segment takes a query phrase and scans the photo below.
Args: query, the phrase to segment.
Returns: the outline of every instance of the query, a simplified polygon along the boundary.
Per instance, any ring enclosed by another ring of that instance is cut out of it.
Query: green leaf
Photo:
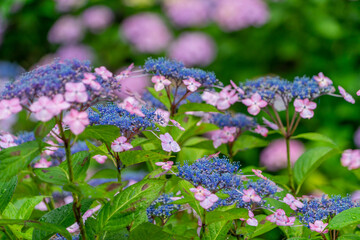
[[[330,222],[330,223],[328,226],[330,229],[339,230],[349,225],[356,224],[360,223],[360,207],[355,207],[357,208],[352,208],[344,211],[335,216]]]
[[[227,234],[229,231],[232,225],[232,222],[224,221],[220,221],[222,222],[218,222],[210,224],[206,229],[205,235],[203,239],[208,240],[221,240],[226,239]]]
[[[360,236],[355,234],[345,234],[340,236],[336,239],[339,240],[360,240]]]
[[[203,212],[204,210],[200,205],[199,201],[196,200],[193,193],[190,190],[190,188],[195,188],[191,183],[185,180],[181,180],[179,183],[179,187],[182,193],[185,198],[188,197],[193,200],[190,202],[189,203],[190,205],[196,212],[202,219],[203,217]]]
[[[158,197],[159,193],[164,186],[164,181],[160,180],[155,180],[144,180],[133,185],[128,187],[120,193],[115,196],[113,200],[105,205],[100,211],[98,215],[98,231],[102,232],[109,226],[109,222],[119,214],[123,214],[138,211],[147,207]]]
[[[58,166],[54,166],[56,167],[42,168],[34,169],[34,172],[39,179],[44,182],[59,185],[64,185],[69,183],[69,179],[68,174],[64,169]]]
[[[277,227],[277,225],[268,221],[266,221],[266,215],[258,215],[254,217],[258,220],[258,224],[259,223],[255,230],[251,235],[251,238],[253,238],[257,236],[259,236]]]
[[[58,225],[42,222],[35,220],[31,220],[11,219],[0,219],[0,226],[15,225],[22,225],[26,228],[33,228],[46,231],[51,231],[54,233],[59,233],[66,238],[66,239],[71,240],[72,238],[69,232],[63,227],[59,227]],[[46,239],[44,238],[32,238],[35,239]]]
[[[0,181],[0,215],[2,212],[6,207],[10,201],[17,185],[18,180],[16,176],[14,176],[8,181]]]
[[[201,103],[188,103],[180,106],[177,112],[177,114],[183,114],[183,113],[192,111],[211,112],[222,113],[214,106],[209,104]]]
[[[39,123],[35,129],[35,132],[34,132],[36,139],[40,139],[41,140],[48,135],[53,128],[54,128],[56,123],[54,118],[49,121],[44,123],[42,122]]]
[[[42,216],[39,220],[41,223],[52,224],[59,226],[63,228],[66,228],[72,225],[75,221],[75,219],[74,214],[72,209],[73,205],[73,203],[68,204],[55,209],[49,212]],[[51,236],[55,234],[57,232],[53,229],[48,229],[44,228],[46,229],[35,229],[33,233],[33,239],[44,239]],[[91,199],[86,199],[82,201],[81,202],[81,213],[84,214],[89,208],[93,202],[93,200]]]
[[[43,200],[45,196],[34,196],[36,197],[26,198],[26,199],[23,203],[19,210],[18,210],[17,214],[15,218],[18,219],[28,220],[30,217],[36,205],[37,205]]]
[[[117,178],[117,174],[118,174],[116,170],[114,169],[103,169],[99,171],[94,174],[91,178],[92,179],[104,178],[107,179],[115,179]]]
[[[144,162],[152,160],[161,160],[170,158],[173,156],[166,155],[151,151],[143,150],[135,150],[131,151],[127,151],[118,153],[119,156],[121,161],[127,166],[136,164],[142,162]]]
[[[18,146],[7,148],[0,151],[0,180],[7,180],[15,175],[22,170],[27,168],[27,167],[35,157],[39,156],[43,147],[44,147],[44,143],[37,141],[27,142],[22,144]]]
[[[240,135],[235,142],[233,146],[233,151],[235,155],[238,151],[243,151],[249,149],[263,147],[268,145],[268,142],[260,138],[250,135]]]
[[[130,240],[143,240],[147,239],[156,240],[168,239],[172,239],[171,235],[163,231],[161,227],[155,225],[147,222],[140,225],[136,228],[130,233]]]
[[[111,125],[97,125],[93,126],[90,126],[86,128],[84,132],[80,135],[79,136],[80,139],[95,139],[100,141],[104,143],[110,144],[122,134],[120,134],[120,130],[118,127]]]
[[[74,179],[78,181],[82,181],[84,180],[86,176],[86,172],[89,166],[90,163],[89,154],[90,156],[89,152],[85,151],[81,151],[74,154],[73,154],[71,158],[74,176]],[[60,167],[66,172],[68,172],[68,165],[67,161],[63,161],[59,166]]]
[[[162,104],[164,104],[167,109],[170,110],[170,103],[165,89],[164,89],[160,91],[155,91],[155,89],[151,87],[147,87],[148,91],[150,92],[152,96],[159,100]],[[171,98],[173,98],[172,95]]]
[[[320,166],[323,161],[324,161],[331,156],[335,154],[339,153],[339,150],[331,147],[317,147],[307,151],[303,154],[300,157],[295,163],[294,168],[294,173],[295,181],[297,182],[298,186],[297,193],[300,189],[302,184],[310,173]]]
[[[328,137],[318,133],[304,133],[292,137],[292,139],[305,139],[313,141],[317,141],[327,143],[331,145],[336,146],[335,142],[333,142],[333,140]]]
[[[224,211],[215,210],[207,213],[206,216],[206,223],[209,224],[220,221],[230,221],[234,219],[245,218],[249,217],[248,216],[248,210],[243,208],[235,208],[231,209]]]

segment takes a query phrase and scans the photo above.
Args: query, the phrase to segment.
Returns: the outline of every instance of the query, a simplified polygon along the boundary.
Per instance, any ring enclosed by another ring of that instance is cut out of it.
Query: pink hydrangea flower
[[[170,120],[174,125],[175,126],[181,130],[184,131],[186,130],[180,125],[181,124],[176,121],[171,119]]]
[[[298,208],[302,208],[304,205],[303,203],[298,200],[296,200],[294,196],[290,194],[287,194],[285,198],[284,196],[283,202],[290,206],[290,208],[294,210],[294,211],[298,209]]]
[[[208,104],[215,106],[216,106],[217,103],[219,99],[220,98],[219,93],[216,92],[204,91],[201,97],[202,97],[202,101],[203,100]]]
[[[255,116],[260,112],[261,108],[262,108],[266,107],[268,103],[261,98],[260,94],[256,93],[252,95],[251,98],[243,99],[242,102],[244,105],[248,106],[248,109],[247,109],[250,114]]]
[[[231,105],[238,101],[238,95],[237,95],[235,90],[231,90],[231,86],[230,85],[226,87],[219,93],[219,98],[217,101],[216,105],[219,110],[224,110],[228,109]]]
[[[61,112],[62,111],[67,109],[71,106],[70,105],[68,102],[64,101],[64,98],[62,94],[58,94],[54,96],[53,101],[52,99],[55,108],[53,110],[53,114],[56,115],[60,114]]]
[[[267,180],[267,177],[266,177],[262,175],[262,171],[261,170],[253,169],[252,170],[256,176],[261,178],[265,180]]]
[[[244,195],[243,193],[242,200],[245,202],[259,202],[261,201],[261,197],[257,195],[254,189],[250,188],[249,189],[243,190]]]
[[[338,87],[339,91],[342,96],[346,101],[351,103],[353,104],[355,103],[355,99],[348,93],[347,93],[343,87],[339,86]]]
[[[89,124],[88,113],[86,112],[80,112],[74,109],[71,109],[69,113],[64,117],[63,122],[68,125],[69,125],[71,132],[72,132],[76,135],[80,134],[81,133],[85,130],[85,127]]]
[[[171,81],[167,79],[163,76],[153,76],[151,80],[155,85],[154,84],[154,89],[157,91],[161,91],[166,86],[170,85],[171,83]]]
[[[328,229],[325,230],[326,226],[327,228],[328,223],[323,223],[322,221],[318,220],[317,219],[314,223],[310,223],[309,222],[310,230],[315,231],[319,233],[327,233],[328,231]]]
[[[172,136],[168,133],[163,134],[165,135],[160,135],[161,144],[164,151],[171,152],[179,152],[181,150],[180,147],[177,142],[173,140]]]
[[[48,161],[44,158],[42,158],[39,160],[40,161],[34,164],[34,168],[47,168],[51,166],[52,164],[53,163]]]
[[[96,155],[92,157],[94,158],[92,159],[94,159],[100,164],[104,164],[107,158],[107,156],[103,155]]]
[[[65,84],[65,90],[66,88],[65,96],[65,100],[68,102],[73,102],[84,103],[88,100],[88,96],[85,85],[81,82],[77,83],[70,83],[70,82]]]
[[[200,201],[204,201],[206,198],[206,197],[211,195],[211,192],[210,191],[206,189],[201,186],[196,187],[198,188],[190,188],[190,191],[194,193],[194,196],[196,200]]]
[[[223,130],[216,130],[211,132],[211,139],[213,140],[213,144],[214,148],[218,148],[221,145],[228,142],[228,137],[223,132]]]
[[[195,92],[201,85],[201,83],[196,81],[194,78],[190,77],[188,79],[184,80],[183,81],[184,85],[186,85],[188,90],[192,92]]]
[[[314,76],[315,81],[317,82],[320,87],[327,87],[333,83],[328,77],[324,76],[325,75],[321,72],[316,76]]]
[[[18,146],[14,143],[15,139],[14,136],[10,135],[12,134],[7,133],[0,136],[0,147],[5,149],[6,148],[12,147],[14,146]]]
[[[113,76],[113,73],[112,73],[103,66],[102,66],[98,68],[95,68],[95,73],[99,74],[103,79],[107,80]]]
[[[156,162],[155,165],[160,166],[161,166],[161,168],[167,171],[171,169],[174,163],[172,162],[174,161],[168,161],[166,162]]]
[[[34,114],[36,119],[42,121],[42,122],[46,122],[50,120],[54,115],[55,114],[53,113],[58,111],[58,107],[56,107],[55,103],[49,98],[45,96],[41,96],[37,101],[32,104],[31,103],[30,109]]]
[[[253,226],[258,226],[258,222],[257,219],[254,218],[254,214],[253,212],[249,210],[248,213],[249,217],[246,222],[248,225]]]
[[[210,195],[205,197],[205,200],[204,200],[200,202],[200,206],[204,208],[204,209],[208,209],[212,207],[214,203],[218,201],[219,198],[214,194],[210,194]]]
[[[15,114],[21,111],[22,109],[20,102],[18,98],[12,98],[14,99],[7,100],[5,99],[0,101],[0,120],[2,119],[6,119],[12,115],[13,114]]]
[[[100,84],[101,83],[99,83],[93,80],[97,79],[96,78],[93,74],[89,73],[84,73],[84,79],[82,81],[84,84],[89,85],[92,89],[96,90],[100,90],[102,88]]]
[[[308,99],[296,99],[294,102],[295,111],[300,113],[300,115],[302,118],[309,119],[313,117],[314,115],[314,111],[312,110],[316,109],[317,105],[315,102],[312,102]]]
[[[111,149],[115,152],[121,152],[126,151],[134,147],[129,143],[127,143],[127,138],[123,136],[121,136],[115,140],[111,145]]]
[[[289,226],[293,225],[295,221],[295,217],[287,217],[285,211],[282,209],[277,209],[275,213],[266,217],[266,221],[267,220],[271,222],[275,223],[279,226]]]
[[[254,132],[259,134],[263,136],[263,137],[267,137],[268,131],[268,129],[259,125],[257,125],[257,126],[254,130]]]
[[[348,149],[343,152],[341,159],[342,166],[346,167],[350,170],[356,169],[360,168],[360,150],[358,149],[354,150],[350,149]]]
[[[356,94],[358,95],[356,96],[360,96],[360,90],[358,90]]]

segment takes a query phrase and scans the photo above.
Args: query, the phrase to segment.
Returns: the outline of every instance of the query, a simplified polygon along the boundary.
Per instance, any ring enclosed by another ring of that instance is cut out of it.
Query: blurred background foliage
[[[52,0],[0,0],[0,66],[0,77],[4,79],[15,75],[22,70],[4,64],[9,62],[17,64],[27,71],[38,65],[44,64],[55,57],[65,57],[90,58],[95,66],[103,65],[114,71],[133,62],[140,66],[148,56],[175,56],[171,49],[181,48],[178,52],[183,53],[190,49],[190,59],[196,55],[198,61],[189,65],[200,66],[215,72],[217,76],[226,85],[231,79],[236,82],[267,75],[277,75],[291,80],[296,76],[306,75],[311,76],[321,72],[332,79],[335,85],[340,85],[353,95],[360,87],[360,2],[347,0],[250,0],[252,5],[241,11],[241,6],[232,10],[228,8],[218,18],[214,17],[221,4],[233,4],[237,1],[250,5],[249,0],[207,0],[207,9],[195,5],[195,0],[184,0],[186,6],[178,5],[180,0]],[[303,120],[297,133],[312,132],[316,131],[332,138],[342,149],[359,147],[360,139],[354,142],[354,134],[360,123],[359,104],[352,105],[339,98],[324,97],[318,104],[313,120]],[[352,192],[359,187],[355,176],[340,164],[338,155],[329,160],[315,173],[308,179],[304,192],[310,192],[317,188],[325,192],[340,193]],[[129,18],[145,13],[155,15],[157,20],[145,20],[149,25],[134,21],[131,31],[135,32],[135,36],[127,36],[125,24]],[[237,157],[245,165],[259,165],[259,149],[239,153]],[[175,44],[187,32],[200,34],[206,38],[195,44],[199,38],[190,38],[183,49]],[[51,32],[58,20],[65,17],[73,19],[57,27],[59,34]],[[100,7],[107,9],[98,15],[84,14],[91,8]],[[157,49],[139,48],[139,44],[161,44]],[[232,108],[237,111],[245,112],[246,108],[237,104]],[[313,142],[304,142],[307,149],[313,147]],[[31,125],[19,125],[17,129],[31,128]],[[96,19],[103,24],[97,25],[90,19]],[[142,37],[147,35],[145,43],[141,43]],[[279,138],[272,134],[268,139]],[[184,20],[193,19],[189,24]],[[207,10],[207,16],[201,15]]]

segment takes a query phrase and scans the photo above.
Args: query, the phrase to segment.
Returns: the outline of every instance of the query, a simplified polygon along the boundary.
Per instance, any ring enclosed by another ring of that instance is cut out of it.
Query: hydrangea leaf
[[[329,144],[333,146],[336,146],[335,142],[333,140],[326,136],[318,133],[304,133],[292,137],[292,139],[307,139],[307,140],[323,142]]]
[[[186,103],[188,104],[184,104],[179,107],[177,114],[182,114],[186,112],[192,112],[196,111],[207,112],[215,112],[219,113],[220,111],[214,106],[209,104],[201,103]]]
[[[101,142],[110,144],[116,139],[121,136],[120,135],[120,130],[118,127],[110,125],[96,125],[94,126],[89,126],[85,129],[83,133],[79,135],[80,140],[81,139],[95,139],[101,141]]]
[[[10,201],[12,197],[18,182],[18,180],[16,176],[14,176],[8,181],[1,181],[0,184],[0,215],[2,212],[6,207]]]
[[[206,228],[205,234],[203,239],[208,240],[219,240],[226,239],[227,234],[230,229],[232,225],[232,221],[219,221],[221,222],[216,222],[209,225]]]
[[[358,207],[354,208],[348,209],[340,213],[333,218],[328,226],[330,229],[339,230],[349,225],[355,224],[359,224],[360,222],[360,207]]]

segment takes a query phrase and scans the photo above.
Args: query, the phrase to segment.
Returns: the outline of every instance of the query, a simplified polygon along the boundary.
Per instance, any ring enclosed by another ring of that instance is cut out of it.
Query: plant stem
[[[287,158],[287,166],[289,181],[289,185],[292,192],[295,193],[295,188],[294,184],[293,173],[291,164],[290,153],[290,137],[288,136],[285,137],[286,142]]]
[[[69,179],[72,184],[74,184],[74,176],[72,163],[71,156],[71,147],[70,138],[68,139],[66,138],[63,127],[62,126],[61,121],[57,121],[58,127],[59,125],[60,134],[64,143],[65,150],[66,156],[66,160],[68,167],[69,175]],[[86,234],[84,225],[81,213],[81,205],[80,200],[78,196],[75,192],[72,192],[73,200],[73,210],[76,221],[79,226],[80,230],[80,233],[83,240],[86,240]]]

